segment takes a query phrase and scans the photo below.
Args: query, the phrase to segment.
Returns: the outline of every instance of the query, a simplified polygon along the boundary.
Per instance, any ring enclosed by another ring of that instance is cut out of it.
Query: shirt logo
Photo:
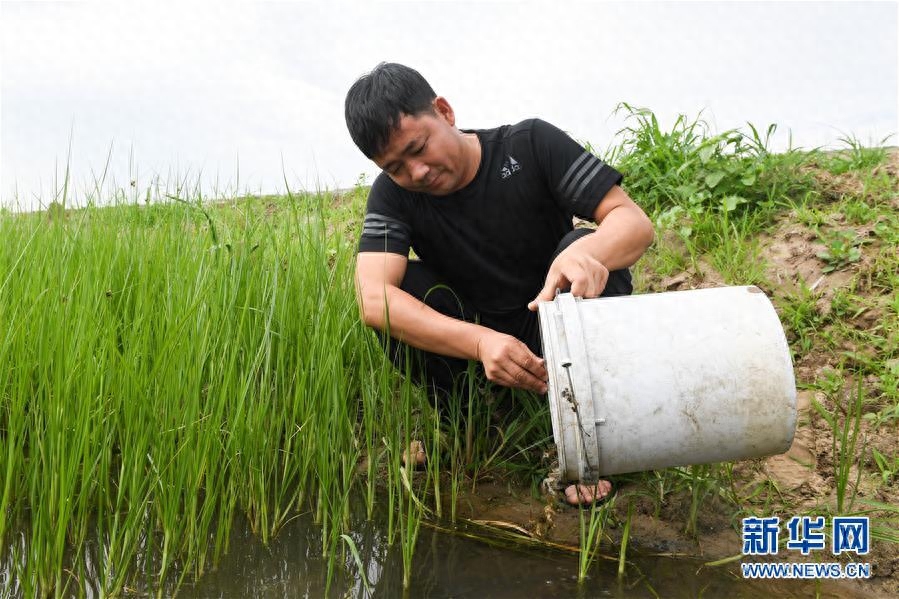
[[[514,158],[509,155],[508,154],[505,158],[503,166],[501,172],[501,178],[506,179],[516,172],[518,172],[521,168],[520,164]]]

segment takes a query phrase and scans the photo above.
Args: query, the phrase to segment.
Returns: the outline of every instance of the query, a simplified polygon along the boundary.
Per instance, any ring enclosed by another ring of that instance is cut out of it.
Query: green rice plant
[[[634,503],[632,499],[627,502],[628,504],[626,518],[619,551],[618,568],[617,574],[620,581],[623,578],[625,573],[627,548],[629,540],[631,524],[633,515],[633,509]]]
[[[409,347],[403,347],[406,353],[401,377],[391,379],[392,383],[383,398],[384,405],[379,407],[381,419],[380,432],[384,450],[386,477],[386,498],[388,506],[387,537],[390,544],[399,539],[403,570],[403,588],[407,590],[411,586],[412,564],[422,519],[431,512],[425,503],[427,490],[432,483],[430,479],[432,473],[439,477],[438,460],[433,449],[428,454],[428,462],[424,471],[424,480],[416,474],[416,459],[410,450],[413,441],[420,442],[424,439],[422,432],[426,428],[420,423],[429,419],[421,417],[422,408],[426,406],[423,390],[414,385],[412,372],[413,362]],[[389,306],[385,306],[385,335],[389,336],[390,328]],[[382,374],[382,388],[389,386],[387,374]],[[383,372],[392,372],[392,368]]]
[[[264,542],[300,510],[312,507],[322,526],[325,552],[334,555],[347,523],[347,507],[359,453],[360,413],[384,411],[367,363],[374,363],[375,350],[357,315],[351,277],[353,254],[347,240],[330,235],[325,194],[284,199],[277,220],[253,204],[207,206],[199,200],[58,210],[51,214],[2,214],[0,226],[5,242],[0,251],[0,359],[11,366],[0,373],[0,420],[6,440],[0,458],[3,518],[0,545],[7,548],[11,528],[28,530],[20,555],[23,586],[39,594],[64,594],[90,573],[79,559],[89,540],[104,547],[94,575],[102,592],[115,595],[127,586],[172,591],[169,582],[200,576],[226,551],[231,520],[240,509]],[[381,439],[369,418],[367,450],[370,454]]]
[[[509,392],[511,404],[506,415],[495,419],[494,427],[497,431],[497,442],[501,444],[495,452],[498,456],[496,464],[499,469],[524,482],[529,482],[535,493],[546,476],[547,466],[544,460],[545,449],[552,443],[553,437],[549,405],[544,396],[520,390],[514,389]]]
[[[541,463],[542,448],[551,441],[549,406],[543,397],[522,390],[491,387],[482,387],[476,392],[475,401],[469,401],[469,418],[466,423],[468,438],[473,440],[467,449],[467,470],[470,474],[474,488],[482,472],[499,469],[512,476],[519,475],[532,482],[545,476],[545,465]],[[473,410],[475,405],[479,407],[478,411]]]
[[[698,518],[703,504],[711,497],[718,497],[735,506],[740,506],[742,502],[735,488],[732,463],[719,463],[717,464],[704,464],[673,468],[654,472],[652,476],[653,484],[657,489],[654,499],[656,503],[656,515],[668,495],[678,493],[688,494],[690,501],[684,529],[685,533],[694,537],[698,535]]]
[[[439,519],[443,517],[443,502],[441,474],[444,458],[444,445],[442,437],[441,418],[439,412],[439,406],[436,399],[431,414],[429,432],[430,437],[426,443],[430,450],[426,452],[427,456],[426,467],[428,471],[428,478],[431,482],[431,492],[435,516]]]
[[[480,387],[473,376],[443,414],[401,372],[397,374],[370,332],[360,323],[352,284],[353,252],[366,192],[361,186],[349,193],[290,193],[285,197],[235,197],[211,203],[185,175],[164,183],[157,177],[145,192],[116,190],[116,205],[98,208],[105,170],[81,199],[65,178],[45,209],[30,215],[0,210],[0,432],[0,556],[18,586],[10,594],[63,596],[89,586],[99,595],[175,593],[182,581],[204,575],[227,550],[232,520],[243,513],[261,542],[269,543],[287,522],[309,511],[320,528],[329,581],[354,553],[347,539],[351,503],[357,490],[371,520],[377,502],[386,504],[390,540],[400,542],[407,587],[420,523],[435,514],[455,520],[460,489],[492,469],[535,481],[541,474],[540,452],[550,438],[546,401],[531,394],[512,395],[519,412],[505,415],[493,405],[482,410]],[[831,254],[823,258],[838,269],[851,265],[863,242],[846,238],[829,245],[824,227],[834,219],[817,204],[827,194],[807,167],[829,163],[844,171],[871,168],[878,154],[856,144],[843,154],[767,152],[773,129],[715,133],[699,118],[680,117],[665,131],[651,112],[622,105],[630,114],[626,135],[611,157],[625,173],[629,193],[673,234],[648,269],[666,276],[707,261],[731,283],[755,282],[763,273],[754,241],[778,208],[791,207],[820,230]],[[876,412],[866,417],[882,427],[898,423],[894,369],[899,333],[892,323],[899,308],[897,265],[889,250],[896,240],[891,181],[885,172],[857,173],[863,190],[841,204],[850,223],[873,222],[871,258],[860,269],[859,289],[877,289],[884,301],[870,305],[884,312],[880,323],[865,332],[847,324],[869,306],[838,290],[825,317],[815,305],[820,298],[807,286],[776,301],[796,356],[817,348],[832,349],[845,368],[876,383]],[[645,493],[652,493],[657,515],[673,492],[691,497],[687,528],[694,531],[705,500],[716,495],[733,502],[736,492],[728,465],[641,474]],[[842,406],[842,376],[817,382],[835,403],[833,411],[814,406],[833,429],[838,512],[848,513],[855,497],[851,469],[858,447],[861,393]],[[597,509],[581,512],[583,574],[597,553],[605,522]],[[428,441],[428,467],[417,474],[399,467],[400,456],[412,438]],[[773,509],[787,500],[770,480],[740,498]],[[895,479],[889,456],[872,452],[868,466],[885,481]]]
[[[598,505],[578,505],[579,521],[579,537],[578,572],[578,583],[582,585],[586,578],[589,569],[597,557],[605,527],[614,507],[615,495]]]
[[[380,491],[378,483],[381,478],[379,470],[387,464],[388,483],[386,484],[387,500],[390,507],[388,511],[389,528],[390,532],[388,536],[392,539],[394,488],[390,481],[394,474],[390,452],[396,449],[385,440],[382,422],[382,413],[389,400],[396,396],[396,378],[393,373],[392,365],[388,362],[384,351],[374,343],[373,335],[367,335],[373,341],[363,347],[361,372],[367,373],[367,384],[362,385],[361,412],[361,436],[366,454],[365,465],[365,500],[367,517],[370,521],[374,514],[376,495]]]
[[[405,465],[396,464],[399,473],[397,493],[400,508],[399,527],[400,544],[403,567],[403,589],[409,589],[411,585],[412,563],[421,522],[427,511],[423,499],[418,496],[428,485],[428,480],[416,488],[412,485],[413,479],[412,473],[415,466],[414,456],[410,455]],[[401,427],[397,429],[399,438],[397,446],[403,450],[410,447],[413,439],[413,430],[419,427],[414,427],[412,419],[413,410],[412,403],[413,396],[412,386],[407,384],[400,393],[401,403],[400,415],[401,419]]]
[[[744,491],[738,492],[735,481],[733,463],[714,463],[669,468],[634,474],[626,478],[632,480],[637,490],[636,494],[648,497],[653,503],[653,518],[661,517],[662,508],[669,502],[670,498],[689,497],[689,504],[684,525],[684,532],[695,538],[698,534],[698,519],[704,504],[711,498],[718,498],[737,509],[745,503],[760,495],[770,498],[769,494],[760,486],[747,496]]]
[[[685,532],[695,538],[698,536],[698,529],[697,524],[700,507],[705,499],[711,491],[717,487],[717,482],[712,475],[712,467],[708,465],[693,465],[688,467],[688,481],[690,492],[690,506],[685,528]]]
[[[434,481],[433,498],[437,518],[443,518],[443,489],[441,480],[446,476],[448,486],[449,518],[452,523],[456,523],[458,502],[466,474],[471,466],[467,456],[472,446],[466,447],[466,441],[470,441],[469,433],[470,427],[466,415],[472,402],[479,401],[479,378],[475,362],[469,361],[466,372],[456,383],[456,387],[452,392],[433,400],[431,446],[433,450],[428,457],[429,477]]]
[[[477,379],[474,364],[469,362],[467,374],[463,382],[464,388],[458,392],[453,393],[446,399],[445,412],[441,415],[445,437],[450,445],[447,458],[448,462],[450,521],[455,524],[457,520],[457,510],[459,498],[468,464],[466,460],[466,451],[464,443],[465,436],[462,431],[466,426],[464,412],[468,413],[468,406],[476,395]],[[438,472],[433,476],[439,476]]]
[[[365,563],[363,563],[356,545],[352,538],[346,534],[342,534],[341,538],[346,544],[353,557],[365,590],[368,594],[372,594],[373,590],[366,575]]]

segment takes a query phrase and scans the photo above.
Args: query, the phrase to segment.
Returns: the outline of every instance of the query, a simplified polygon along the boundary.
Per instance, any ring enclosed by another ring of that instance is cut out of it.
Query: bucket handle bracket
[[[561,393],[563,398],[570,403],[575,417],[579,462],[578,473],[581,481],[593,481],[599,478],[600,451],[597,424],[605,423],[605,418],[596,418],[589,373],[579,372],[581,367],[588,368],[586,348],[576,299],[568,292],[555,297],[560,309],[555,314],[557,329],[561,331],[560,340],[561,358],[560,363],[565,372],[568,385]],[[581,377],[571,376],[574,363],[578,363],[578,373]],[[596,457],[595,465],[591,458]],[[572,356],[579,358],[573,361]],[[585,422],[589,428],[584,427]]]

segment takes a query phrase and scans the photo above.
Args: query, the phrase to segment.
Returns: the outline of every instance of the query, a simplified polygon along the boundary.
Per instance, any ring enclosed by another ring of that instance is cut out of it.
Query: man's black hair
[[[415,70],[402,64],[381,62],[371,71],[358,79],[348,91],[345,102],[345,119],[352,139],[369,160],[384,150],[391,134],[396,128],[403,115],[416,116],[424,112],[434,112],[432,101],[436,95],[429,83]]]

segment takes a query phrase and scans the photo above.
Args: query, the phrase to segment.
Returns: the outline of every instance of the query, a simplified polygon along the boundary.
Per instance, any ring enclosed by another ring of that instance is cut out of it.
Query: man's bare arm
[[[530,310],[537,310],[537,301],[551,301],[557,288],[570,288],[572,294],[579,297],[591,298],[599,296],[605,287],[610,270],[616,270],[633,265],[651,244],[654,238],[653,224],[638,205],[616,184],[606,195],[597,207],[594,218],[598,225],[596,232],[578,239],[556,257],[548,272],[543,289],[529,305]]]
[[[400,288],[408,261],[406,257],[397,254],[377,252],[360,252],[357,257],[356,272],[356,292],[365,324],[388,333],[393,337],[414,347],[446,356],[482,361],[489,380],[508,386],[524,388],[539,392],[546,392],[546,373],[543,360],[531,352],[524,343],[512,336],[503,334],[483,326],[449,317],[431,308]]]

